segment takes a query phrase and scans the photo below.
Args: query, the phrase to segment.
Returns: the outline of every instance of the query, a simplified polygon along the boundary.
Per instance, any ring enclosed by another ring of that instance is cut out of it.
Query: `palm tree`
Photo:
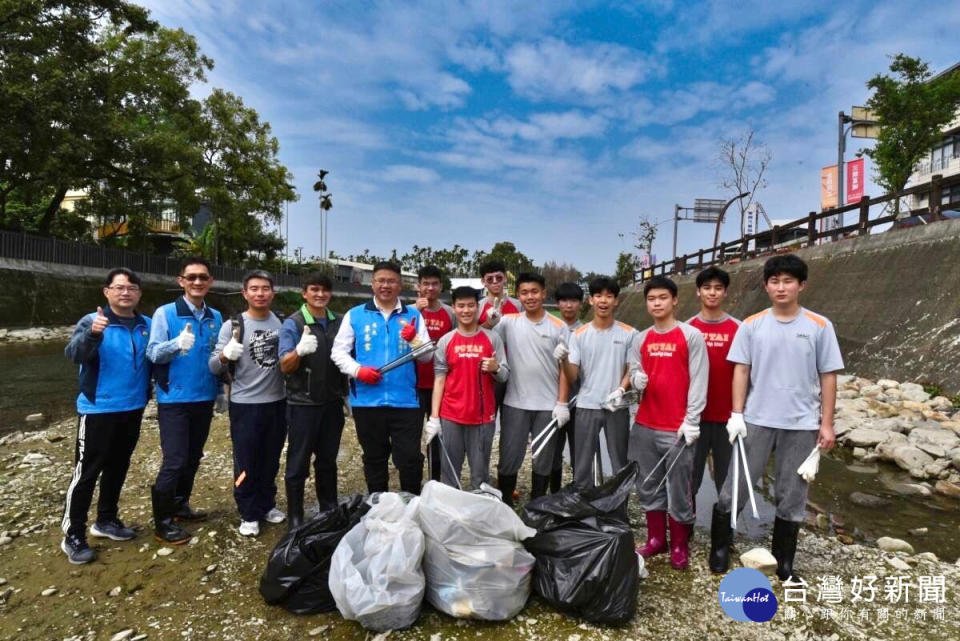
[[[327,251],[327,223],[328,217],[327,213],[332,207],[331,193],[327,192],[327,187],[324,179],[330,173],[326,170],[322,169],[318,171],[318,179],[313,186],[313,191],[319,194],[319,204],[321,211],[321,224],[322,228],[321,249],[321,256],[324,261],[328,258]]]

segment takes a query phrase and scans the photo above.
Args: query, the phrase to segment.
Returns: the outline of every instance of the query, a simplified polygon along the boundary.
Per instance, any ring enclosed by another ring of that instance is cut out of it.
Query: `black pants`
[[[439,440],[433,439],[430,444],[430,468],[429,472],[431,480],[441,481],[441,455]],[[429,419],[432,408],[432,389],[417,389],[421,411],[422,412],[421,421]]]
[[[707,455],[712,449],[714,481],[718,496],[724,483],[729,467],[733,447],[730,443],[725,423],[701,421],[700,425],[701,433],[697,441],[694,457],[692,481],[692,492],[695,499],[702,482]]]
[[[203,453],[203,448],[208,437],[213,412],[214,400],[184,403],[158,403],[158,418],[162,460],[155,484],[157,491],[163,494],[172,493],[181,501],[188,501],[192,493],[194,481]]]
[[[245,404],[231,402],[229,411],[231,440],[233,444],[234,482],[234,497],[243,521],[259,521],[274,507],[277,492],[276,479],[279,470],[280,458],[286,437],[286,400],[276,402]]]
[[[316,484],[317,496],[321,511],[337,506],[337,460],[343,427],[345,422],[342,402],[335,401],[319,405],[287,405],[288,443],[285,478],[286,483],[296,483],[303,486],[309,477],[310,462],[312,456]]]
[[[387,491],[389,478],[387,464],[391,454],[399,475],[401,490],[419,495],[423,473],[423,456],[420,450],[420,442],[422,433],[421,412],[419,408],[353,407],[353,413],[359,442],[363,451],[363,463],[365,478],[369,492]]]
[[[62,529],[64,533],[80,536],[84,534],[88,512],[98,476],[100,480],[97,521],[105,521],[117,518],[119,496],[127,474],[131,457],[139,438],[143,408],[124,412],[80,415],[78,419],[74,472],[66,494]]]

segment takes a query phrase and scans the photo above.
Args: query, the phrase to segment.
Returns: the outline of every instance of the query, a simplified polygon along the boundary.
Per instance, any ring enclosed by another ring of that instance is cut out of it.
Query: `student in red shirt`
[[[479,296],[476,290],[467,286],[455,288],[452,295],[453,308],[457,321],[456,329],[441,338],[434,353],[435,374],[431,413],[425,432],[428,444],[439,431],[450,460],[443,459],[442,482],[456,487],[465,456],[470,466],[471,487],[475,490],[488,480],[490,459],[495,429],[496,408],[494,381],[505,382],[509,374],[503,342],[497,334],[479,326],[477,317]]]
[[[434,265],[427,265],[418,270],[418,296],[414,306],[420,312],[430,338],[435,342],[454,328],[455,322],[452,308],[439,300],[439,295],[442,289],[442,271]],[[431,402],[434,383],[434,369],[432,361],[422,362],[417,361],[416,366],[417,380],[416,384],[420,407],[423,414],[423,419],[428,419],[431,412]],[[441,465],[439,443],[435,442],[430,445],[429,455],[430,465],[429,475],[431,480],[441,480]]]
[[[701,436],[697,441],[694,460],[692,492],[695,498],[702,482],[707,457],[712,451],[714,484],[719,495],[729,467],[732,448],[726,429],[726,423],[730,416],[732,404],[732,388],[734,364],[726,359],[741,321],[726,313],[723,307],[730,281],[729,274],[721,269],[711,266],[699,273],[696,278],[697,295],[700,302],[700,312],[687,322],[702,332],[706,343],[709,366],[709,372],[706,405],[702,413],[700,422]]]
[[[667,528],[669,522],[669,548],[671,565],[676,569],[686,569],[689,557],[688,540],[695,519],[691,487],[694,450],[692,446],[700,434],[699,422],[706,400],[708,365],[705,342],[700,331],[676,319],[677,285],[664,276],[655,276],[646,282],[644,289],[647,310],[655,324],[642,332],[637,342],[640,350],[631,350],[628,362],[639,366],[631,375],[631,385],[643,394],[629,438],[628,459],[638,461],[641,479],[650,476],[646,483],[640,482],[638,488],[647,520],[647,543],[636,551],[646,558],[668,551]],[[665,485],[660,485],[666,474]]]
[[[479,324],[487,329],[493,329],[504,314],[520,313],[523,308],[519,300],[508,296],[506,289],[507,282],[506,273],[506,266],[501,261],[492,260],[481,264],[479,270],[481,279],[487,292],[486,297],[481,301],[480,306]]]

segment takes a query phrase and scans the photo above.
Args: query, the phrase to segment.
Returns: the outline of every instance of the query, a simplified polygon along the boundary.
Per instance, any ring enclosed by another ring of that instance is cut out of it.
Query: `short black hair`
[[[654,276],[645,282],[643,293],[645,298],[652,289],[667,289],[675,299],[678,294],[678,288],[674,281],[665,276]]]
[[[772,277],[779,274],[786,274],[795,278],[801,283],[806,282],[808,275],[808,267],[804,261],[794,254],[785,254],[771,257],[764,264],[763,278],[765,283]]]
[[[270,284],[271,288],[273,288],[274,282],[273,276],[268,271],[259,269],[249,271],[244,274],[242,279],[243,285],[243,289],[246,289],[248,282],[253,279],[260,279],[267,280]]]
[[[390,261],[378,261],[373,267],[372,272],[374,273],[378,271],[385,270],[391,271],[395,273],[399,276],[403,275],[401,272],[401,268],[397,263]]]
[[[302,278],[302,288],[305,292],[310,285],[316,285],[331,291],[333,290],[333,286],[332,279],[325,273],[319,270],[315,270],[305,274]]]
[[[726,271],[714,266],[710,266],[699,273],[696,277],[696,284],[697,290],[712,280],[718,280],[722,284],[724,288],[728,288],[730,283],[730,276]]]
[[[615,297],[620,295],[620,285],[612,278],[605,276],[599,276],[590,281],[589,286],[589,292],[591,296],[598,294],[605,290],[611,292]]]
[[[421,267],[418,271],[418,280],[422,280],[426,278],[436,278],[442,281],[443,277],[441,270],[434,265],[428,265]]]
[[[583,290],[578,284],[571,282],[563,282],[557,288],[555,294],[555,298],[557,301],[564,300],[576,300],[582,303],[584,294]]]
[[[478,302],[480,295],[479,291],[469,286],[459,286],[452,290],[451,298],[452,302],[463,299],[472,299]]]
[[[200,256],[191,256],[183,259],[180,265],[180,274],[182,274],[186,268],[191,265],[202,265],[207,269],[208,273],[212,273],[211,263],[206,259]]]
[[[542,275],[536,272],[522,272],[517,276],[516,283],[516,287],[519,288],[521,284],[528,283],[538,283],[542,288],[546,289],[545,279]]]
[[[106,277],[104,286],[107,287],[111,286],[115,277],[119,275],[123,275],[127,277],[128,281],[132,284],[139,286],[141,285],[141,278],[136,273],[129,269],[124,267],[118,267],[120,268],[115,268],[109,271]]]
[[[507,270],[505,265],[502,261],[496,260],[490,260],[482,263],[479,267],[479,271],[481,278],[487,274],[491,273],[500,272],[506,273]]]

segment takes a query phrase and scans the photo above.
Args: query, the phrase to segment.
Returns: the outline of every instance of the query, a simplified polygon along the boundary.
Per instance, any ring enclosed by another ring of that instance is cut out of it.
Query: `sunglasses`
[[[206,282],[211,280],[211,276],[207,274],[186,274],[179,277],[190,282],[198,281],[202,282]]]
[[[502,275],[489,275],[484,278],[484,282],[489,283],[496,283],[503,282],[506,278]]]

